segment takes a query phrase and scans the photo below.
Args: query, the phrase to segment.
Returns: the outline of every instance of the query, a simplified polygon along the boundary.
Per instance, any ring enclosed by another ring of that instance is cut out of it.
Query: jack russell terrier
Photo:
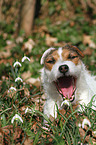
[[[79,103],[83,105],[87,105],[91,100],[94,95],[94,97],[92,107],[92,108],[96,110],[96,81],[94,77],[92,77],[86,69],[85,66],[82,61],[81,58],[85,57],[84,56],[80,49],[75,46],[71,45],[66,45],[62,48],[52,48],[52,47],[45,51],[41,59],[41,64],[44,64],[44,68],[43,68],[41,76],[43,81],[43,85],[47,98],[44,108],[44,114],[46,114],[49,118],[51,114],[51,116],[56,118],[57,117],[56,104],[57,104],[59,109],[60,108],[65,105],[64,104],[65,100],[68,102],[76,105],[78,103],[79,106]]]

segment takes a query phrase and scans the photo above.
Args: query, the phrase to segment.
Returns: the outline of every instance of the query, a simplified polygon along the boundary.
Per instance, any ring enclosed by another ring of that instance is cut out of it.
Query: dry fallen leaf
[[[29,79],[31,77],[31,73],[32,72],[28,71],[23,73],[22,74],[21,76],[23,80]]]
[[[90,137],[93,143],[96,143],[96,138],[92,137],[90,129],[88,134],[87,132],[86,138],[85,135],[86,132],[87,131],[81,128],[79,128],[80,135],[81,137],[82,142],[84,138],[85,137],[85,138],[84,143],[86,143],[86,142],[90,144]]]
[[[46,34],[46,43],[48,46],[52,46],[56,41],[57,43],[57,38],[53,37],[52,37],[48,34]]]
[[[40,87],[40,78],[39,77],[37,78],[33,78],[31,77],[31,73],[32,72],[29,71],[25,72],[21,75],[24,81],[33,85],[37,87]]]
[[[30,53],[32,49],[35,45],[35,43],[30,37],[27,42],[24,43],[24,47],[23,48],[25,51],[27,48]]]
[[[4,47],[4,50],[2,52],[0,52],[0,58],[6,58],[9,57],[11,55],[11,51],[10,50],[17,45],[13,43],[11,44],[6,46],[6,47]],[[4,51],[5,50],[5,51]]]
[[[84,55],[86,55],[91,56],[93,51],[92,49],[88,47],[89,48],[87,48],[83,51]]]
[[[40,81],[39,77],[37,78],[30,78],[25,81],[37,87],[40,87]]]
[[[4,142],[4,145],[7,144],[5,145],[10,145],[11,138],[13,137],[14,140],[16,144],[20,143],[23,139],[24,135],[23,131],[20,127],[16,127],[15,130],[12,125],[8,125],[3,127],[0,129],[0,136],[1,134],[0,139],[0,144],[3,145]]]
[[[16,38],[16,43],[18,44],[19,43],[23,43],[24,38],[20,36]]]
[[[0,145],[3,145],[3,132],[1,128],[0,131]]]
[[[33,145],[33,141],[31,139],[27,138],[24,143],[24,145]]]
[[[96,50],[96,45],[95,44],[92,40],[92,36],[87,35],[83,35],[83,41],[84,45],[88,44],[90,46],[88,47],[95,48]]]

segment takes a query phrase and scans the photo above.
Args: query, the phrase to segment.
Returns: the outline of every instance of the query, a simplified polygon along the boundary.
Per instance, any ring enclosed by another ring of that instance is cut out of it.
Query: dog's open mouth
[[[74,99],[74,93],[76,89],[76,78],[72,76],[63,76],[59,78],[55,81],[55,84],[58,91],[63,97],[63,99],[67,99],[72,102]]]

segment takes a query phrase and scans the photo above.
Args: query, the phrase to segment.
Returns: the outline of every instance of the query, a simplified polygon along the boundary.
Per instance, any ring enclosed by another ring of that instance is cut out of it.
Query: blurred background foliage
[[[10,57],[12,63],[12,58],[15,59],[19,59],[25,55],[23,54],[26,54],[30,57],[32,58],[32,63],[26,68],[31,70],[33,77],[38,76],[38,71],[41,67],[39,63],[40,62],[40,58],[43,52],[48,48],[53,46],[54,47],[59,47],[64,46],[65,43],[70,43],[79,47],[84,51],[85,56],[84,61],[87,66],[91,70],[96,74],[96,19],[96,1],[94,0],[57,0],[59,1],[53,0],[31,0],[27,1],[29,4],[26,4],[26,0],[23,2],[19,0],[1,0],[0,3],[0,53],[1,51],[0,57],[1,63],[0,61],[1,69],[0,76],[2,76],[6,69],[7,70],[9,71],[8,64],[4,62],[7,66],[3,66],[1,62],[2,62],[2,57],[4,61],[6,60],[4,59],[9,59],[9,64],[10,62]],[[27,17],[27,15],[29,8],[30,5],[34,7],[31,12]],[[2,54],[2,50],[3,52],[5,54]],[[23,15],[22,11],[24,11]],[[31,21],[28,20],[31,19]],[[4,68],[6,67],[7,69]]]

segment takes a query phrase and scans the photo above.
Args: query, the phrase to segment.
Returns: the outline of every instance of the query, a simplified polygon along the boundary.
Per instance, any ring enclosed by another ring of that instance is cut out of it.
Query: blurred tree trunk
[[[0,22],[3,20],[2,15],[2,6],[3,0],[0,0]]]
[[[36,0],[23,0],[21,1],[20,16],[20,25],[19,29],[23,29],[25,31],[26,35],[30,35],[31,33],[33,24],[35,12],[35,8]]]

